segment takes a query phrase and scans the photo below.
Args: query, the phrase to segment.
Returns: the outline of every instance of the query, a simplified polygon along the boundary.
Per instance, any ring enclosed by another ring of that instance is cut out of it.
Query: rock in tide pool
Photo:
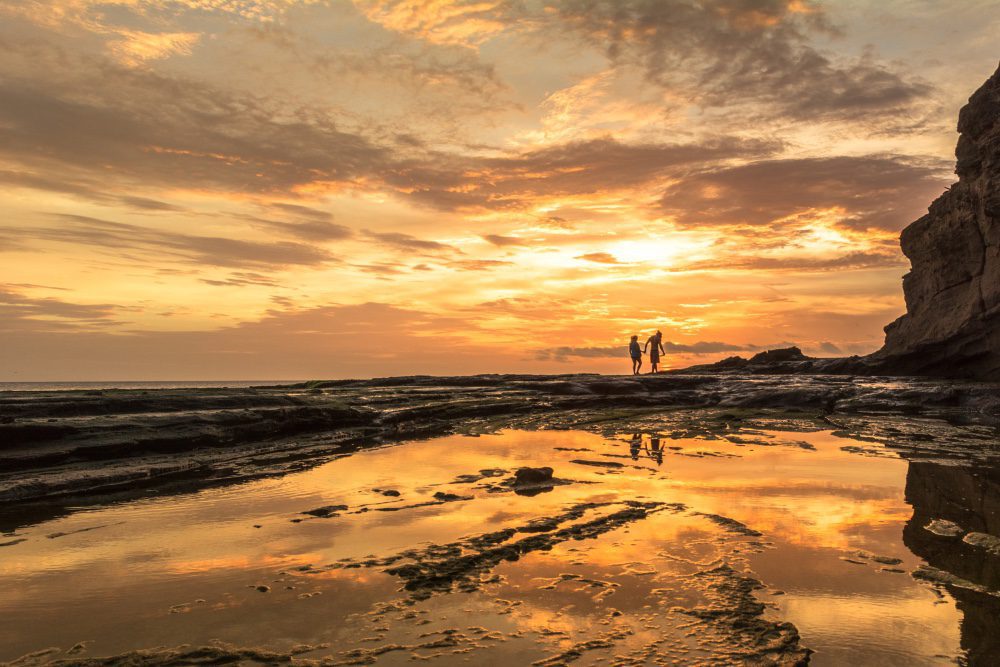
[[[1000,538],[989,534],[977,532],[970,532],[963,537],[963,542],[968,544],[985,550],[994,555],[1000,555]]]
[[[347,505],[330,505],[301,512],[304,514],[322,518],[327,518],[337,516],[337,513],[348,509]]]
[[[523,485],[538,484],[552,481],[553,471],[552,467],[542,467],[538,468],[524,467],[518,469],[515,473],[515,485]]]
[[[461,500],[468,500],[471,498],[458,495],[453,493],[443,492],[439,491],[439,492],[434,493],[433,497],[437,500],[443,502],[451,502]]]
[[[950,521],[942,519],[934,519],[924,529],[940,537],[951,537],[956,538],[962,535],[965,531],[958,525]]]

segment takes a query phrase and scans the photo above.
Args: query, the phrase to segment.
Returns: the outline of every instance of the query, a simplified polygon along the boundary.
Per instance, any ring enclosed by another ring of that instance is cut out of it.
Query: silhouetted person
[[[638,342],[638,335],[632,335],[629,346],[629,350],[632,362],[632,369],[633,375],[638,375],[642,364],[642,351]]]
[[[651,457],[655,459],[658,465],[662,465],[663,457],[663,450],[660,442],[660,438],[656,436],[651,436],[650,441]]]
[[[665,351],[662,345],[662,334],[658,329],[656,333],[648,338],[643,351],[649,351],[651,368],[650,374],[659,372],[658,366],[661,353],[665,355]]]
[[[630,454],[632,459],[637,461],[639,457],[640,450],[642,443],[642,437],[641,433],[634,433],[630,445]]]

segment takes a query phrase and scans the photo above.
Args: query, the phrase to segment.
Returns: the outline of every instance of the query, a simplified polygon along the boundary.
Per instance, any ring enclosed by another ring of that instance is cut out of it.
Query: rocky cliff
[[[1000,379],[1000,193],[1000,68],[960,111],[958,126],[960,137],[956,150],[958,182],[930,205],[929,212],[902,231],[901,248],[911,262],[911,271],[902,279],[907,313],[886,327],[885,347],[869,359],[883,371],[898,374]]]

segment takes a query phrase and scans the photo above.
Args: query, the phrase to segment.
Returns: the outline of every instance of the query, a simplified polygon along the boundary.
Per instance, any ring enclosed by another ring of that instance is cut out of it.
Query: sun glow
[[[954,114],[995,61],[980,56],[1000,19],[1000,6],[980,9],[975,22],[928,5],[922,27],[941,22],[969,38],[943,46],[896,7],[885,8],[885,19],[910,26],[890,38],[895,61],[859,45],[869,36],[869,19],[850,2],[687,2],[682,16],[623,1],[541,3],[469,0],[0,0],[0,100],[0,207],[0,261],[0,347],[11,361],[0,372],[7,378],[261,377],[368,376],[404,372],[386,348],[407,357],[405,372],[559,372],[571,364],[597,372],[621,372],[620,334],[660,326],[696,351],[670,365],[712,361],[748,345],[796,343],[809,355],[834,346],[853,353],[878,349],[885,324],[901,313],[899,228],[918,218],[951,180]],[[341,333],[394,331],[392,343],[349,340]],[[695,303],[702,318],[669,320]],[[831,24],[849,38],[828,40]],[[245,364],[246,353],[273,365]]]
[[[700,239],[692,239],[678,234],[667,237],[654,237],[644,240],[642,239],[616,242],[607,248],[607,252],[623,263],[649,263],[664,268],[687,262],[702,256],[711,243]]]

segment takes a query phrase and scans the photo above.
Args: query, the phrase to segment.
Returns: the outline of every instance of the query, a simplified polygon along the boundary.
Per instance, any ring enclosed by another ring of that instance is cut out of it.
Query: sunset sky
[[[795,343],[817,357],[869,353],[882,345],[882,327],[904,311],[899,280],[909,265],[898,249],[898,233],[952,182],[957,110],[997,66],[1000,3],[995,0],[540,0],[0,0],[0,380],[294,379],[497,372],[628,372],[627,337],[663,330],[671,368]]]

